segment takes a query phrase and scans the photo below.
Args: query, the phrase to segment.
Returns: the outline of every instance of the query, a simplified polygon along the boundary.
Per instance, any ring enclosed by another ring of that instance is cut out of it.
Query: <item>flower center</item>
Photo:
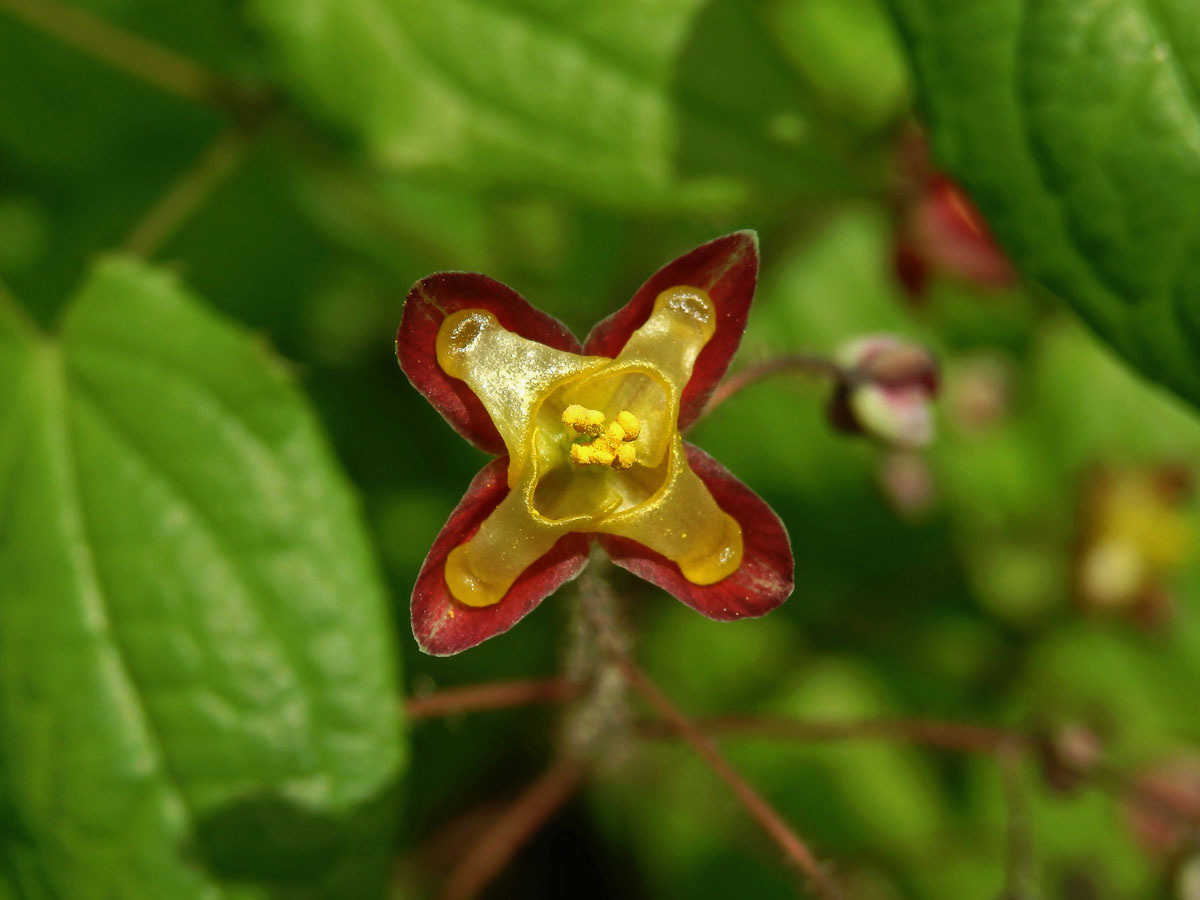
[[[572,404],[564,409],[561,417],[563,424],[583,436],[590,437],[591,441],[577,441],[570,446],[570,458],[576,465],[589,465],[610,466],[621,469],[629,469],[636,460],[636,449],[632,442],[637,440],[641,430],[639,419],[629,410],[621,410],[613,421],[606,424],[603,413],[577,404]]]

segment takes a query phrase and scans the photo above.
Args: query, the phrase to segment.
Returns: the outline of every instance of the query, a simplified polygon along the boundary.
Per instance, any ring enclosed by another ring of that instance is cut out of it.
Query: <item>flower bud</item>
[[[1066,723],[1050,730],[1040,736],[1036,746],[1043,778],[1050,787],[1062,794],[1070,794],[1092,777],[1103,761],[1104,745],[1095,731],[1079,723]]]
[[[911,131],[900,141],[898,165],[907,186],[900,199],[893,250],[893,266],[897,277],[912,299],[918,300],[926,294],[931,276],[945,272],[978,288],[993,289],[1006,287],[1016,281],[1013,268],[991,233],[981,215],[962,189],[932,165],[924,137],[919,131]]]
[[[928,445],[934,436],[934,424],[931,404],[938,391],[937,366],[931,354],[920,346],[889,335],[877,335],[854,340],[842,346],[835,355],[842,374],[829,407],[830,421],[839,429],[852,433],[866,434],[888,444],[903,448],[918,448]]]

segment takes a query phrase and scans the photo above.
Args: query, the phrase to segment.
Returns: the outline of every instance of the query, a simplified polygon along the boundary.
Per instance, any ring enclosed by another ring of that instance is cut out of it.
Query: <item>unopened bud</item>
[[[1094,731],[1078,723],[1069,723],[1055,728],[1041,736],[1038,742],[1038,754],[1044,779],[1051,788],[1065,794],[1071,793],[1093,776],[1099,766],[1103,762],[1104,748],[1100,738]]]
[[[906,184],[899,206],[893,250],[893,265],[898,278],[914,301],[924,299],[931,277],[946,272],[978,288],[1004,288],[1016,280],[1013,268],[990,232],[982,216],[961,188],[932,166],[924,136],[919,131],[909,130],[898,144],[897,166]]]
[[[829,407],[830,418],[835,426],[852,433],[863,433],[889,444],[904,448],[920,448],[930,443],[934,435],[934,423],[931,403],[938,391],[937,367],[932,355],[921,346],[887,335],[877,335],[854,340],[839,348],[836,358],[843,375]]]

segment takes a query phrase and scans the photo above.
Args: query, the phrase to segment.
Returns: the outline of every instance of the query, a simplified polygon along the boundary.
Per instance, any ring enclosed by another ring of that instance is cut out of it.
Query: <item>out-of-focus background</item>
[[[1195,824],[1200,813],[1200,564],[1194,492],[1200,423],[1184,402],[1144,381],[1053,298],[1024,286],[931,157],[918,123],[906,46],[881,0],[570,0],[193,0],[0,0],[0,279],[5,293],[47,332],[106,270],[110,309],[126,309],[108,265],[135,267],[130,284],[163,276],[234,329],[276,349],[334,452],[330,478],[349,481],[387,589],[381,660],[396,646],[404,686],[377,688],[384,701],[497,679],[550,677],[560,670],[570,596],[564,590],[510,633],[448,660],[420,655],[409,633],[407,597],[429,545],[484,458],[449,428],[398,371],[391,344],[407,287],[441,269],[487,272],[584,334],[662,264],[712,237],[747,227],[761,235],[761,283],[734,371],[794,352],[828,355],[854,337],[885,331],[929,346],[942,364],[936,440],[924,450],[902,451],[834,431],[826,420],[827,383],[791,374],[753,384],[706,418],[689,436],[763,496],[787,523],[796,557],[796,594],[764,620],[715,624],[650,588],[633,594],[636,657],[688,714],[950,721],[1021,729],[1055,745],[1011,760],[907,740],[723,737],[726,755],[827,861],[850,898],[1197,898]],[[207,803],[197,783],[228,762],[204,755],[210,724],[173,739],[171,706],[148,658],[175,645],[142,645],[129,622],[189,578],[185,554],[165,560],[157,584],[110,624],[165,745],[154,770],[176,786],[154,801],[180,841],[121,846],[124,805],[79,811],[69,793],[61,734],[120,733],[123,713],[60,733],[13,713],[21,701],[81,692],[112,673],[74,659],[71,638],[44,633],[36,667],[0,663],[0,812],[0,898],[308,897],[286,834],[278,860],[258,866],[258,842],[191,851],[183,809]],[[684,742],[647,738],[607,764],[527,843],[489,888],[492,897],[789,897],[799,883],[778,852]],[[391,897],[437,897],[459,858],[556,753],[558,708],[540,706],[414,722],[376,768],[400,812],[358,832],[342,821],[314,847],[384,841]],[[28,588],[20,561],[42,556],[37,497],[0,509],[0,605],[69,602],[74,588]],[[81,425],[75,443],[96,506],[123,502],[102,489],[123,459]],[[94,880],[142,854],[147,873],[177,864],[203,874],[164,894],[152,877]],[[0,389],[0,464],[34,439]],[[287,829],[300,820],[256,811],[247,829]],[[374,897],[384,883],[368,879],[320,896]],[[315,565],[347,565],[339,553],[314,539]],[[122,590],[121,560],[98,560],[114,593]],[[1066,753],[1088,771],[1070,779],[1050,764]],[[274,779],[266,770],[237,773],[250,788]],[[1146,783],[1167,801],[1137,801]],[[117,251],[144,262],[96,262]],[[262,614],[287,622],[286,601]],[[36,465],[4,481],[36,480]],[[141,502],[134,474],[124,502]],[[224,818],[190,819],[219,832]],[[358,659],[353,639],[334,654]]]

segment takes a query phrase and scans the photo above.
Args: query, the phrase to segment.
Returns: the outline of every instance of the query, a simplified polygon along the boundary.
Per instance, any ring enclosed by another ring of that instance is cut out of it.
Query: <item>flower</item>
[[[763,615],[783,602],[793,589],[793,558],[784,526],[768,505],[703,451],[683,441],[680,433],[698,419],[740,341],[757,278],[757,241],[753,232],[739,232],[705,244],[657,271],[626,305],[594,328],[582,346],[562,323],[534,308],[512,289],[480,274],[439,273],[420,280],[408,294],[396,341],[397,359],[411,382],[467,441],[499,457],[482,468],[438,535],[416,579],[411,606],[414,636],[423,651],[437,656],[458,653],[510,628],[556,589],[581,573],[594,538],[614,562],[667,591],[711,619],[726,620]]]
[[[1169,588],[1171,577],[1195,557],[1197,538],[1187,506],[1194,491],[1193,474],[1186,466],[1160,465],[1095,470],[1086,481],[1080,511],[1080,538],[1076,550],[1075,573],[1075,601],[1080,608],[1089,613],[1125,613],[1148,627],[1167,623],[1173,601]]]

